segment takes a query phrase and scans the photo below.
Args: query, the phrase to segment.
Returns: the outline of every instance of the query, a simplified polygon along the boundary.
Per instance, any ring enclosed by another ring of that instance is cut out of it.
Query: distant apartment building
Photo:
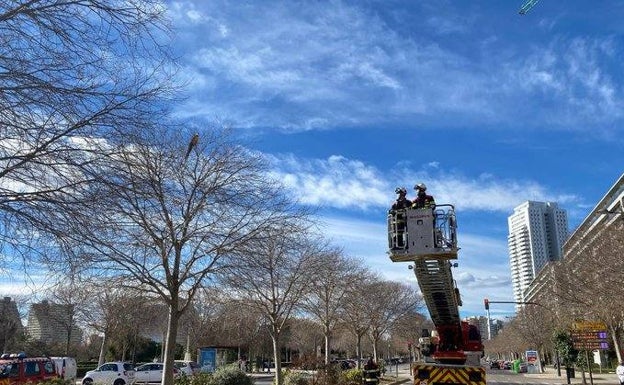
[[[514,213],[508,217],[508,226],[509,230],[508,241],[510,263],[513,293],[515,302],[526,302],[526,291],[540,271],[549,262],[560,260],[562,255],[562,248],[569,235],[567,215],[566,211],[558,207],[557,203],[528,201],[514,208]],[[516,309],[522,306],[517,304]]]
[[[49,344],[60,344],[65,345],[69,342],[71,344],[79,343],[82,338],[82,334],[79,328],[75,325],[73,305],[59,304],[55,304],[47,301],[43,301],[37,304],[32,304],[29,312],[26,332],[30,338]]]
[[[11,297],[5,297],[0,302],[0,347],[4,353],[14,347],[12,344],[17,341],[24,331],[16,302],[11,299]]]
[[[488,333],[488,317],[482,316],[477,317],[469,317],[463,320],[478,327],[482,340],[487,340],[495,337],[502,328],[503,324],[502,320],[494,319],[490,319],[490,328]]]
[[[490,319],[490,335],[488,335],[487,322],[487,317],[481,316],[479,322],[479,327],[481,331],[481,335],[483,340],[495,338],[503,327],[503,321],[499,319]],[[481,329],[482,326],[485,329]]]

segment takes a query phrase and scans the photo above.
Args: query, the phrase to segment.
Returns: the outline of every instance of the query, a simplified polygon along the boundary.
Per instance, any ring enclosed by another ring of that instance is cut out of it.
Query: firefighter
[[[374,385],[379,383],[379,370],[378,366],[374,361],[372,357],[370,357],[364,366],[363,378],[362,379],[364,384],[370,385]]]
[[[417,196],[412,202],[412,208],[418,209],[427,208],[432,208],[435,206],[435,202],[433,196],[427,194],[426,192],[427,186],[423,183],[419,183],[414,186],[414,188],[417,192]]]
[[[407,191],[405,187],[398,187],[395,189],[395,193],[398,194],[398,197],[392,206],[391,210],[397,210],[409,208],[412,206],[412,202],[408,199],[406,197]]]
[[[390,214],[394,217],[396,225],[396,232],[393,236],[393,245],[390,246],[394,249],[400,249],[405,247],[407,243],[406,224],[406,218],[405,209],[412,207],[412,202],[406,198],[407,192],[406,187],[398,187],[394,190],[398,197],[392,206],[390,212]]]

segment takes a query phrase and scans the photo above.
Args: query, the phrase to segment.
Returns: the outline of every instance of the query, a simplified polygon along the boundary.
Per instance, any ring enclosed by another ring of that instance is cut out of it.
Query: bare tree
[[[528,348],[527,343],[523,338],[514,324],[515,320],[509,320],[505,325],[493,339],[484,342],[484,348],[487,355],[491,357],[511,359],[517,358],[519,354]]]
[[[107,359],[107,352],[112,351],[110,359],[127,360],[127,354],[133,354],[130,350],[136,340],[140,327],[142,332],[148,332],[154,329],[153,324],[160,319],[153,314],[162,313],[163,305],[147,298],[143,292],[122,288],[118,280],[109,280],[101,279],[100,284],[96,287],[88,285],[83,285],[84,295],[90,298],[75,308],[77,321],[82,325],[89,335],[96,334],[101,336],[98,361],[100,365]]]
[[[265,327],[262,331],[262,325],[265,325],[264,319],[264,315],[256,309],[250,309],[246,304],[244,299],[230,297],[226,303],[221,303],[219,311],[217,315],[217,334],[219,338],[216,342],[223,345],[234,346],[238,347],[238,358],[242,360],[242,351],[253,349],[253,343],[263,331],[268,340],[268,334]]]
[[[363,275],[367,278],[364,280],[352,290],[347,292],[344,299],[344,311],[341,325],[355,336],[356,340],[356,352],[358,359],[358,367],[359,369],[362,357],[362,339],[366,334],[370,328],[369,311],[369,304],[370,290],[372,283],[378,281],[379,277],[365,270]]]
[[[255,240],[265,229],[277,226],[292,216],[290,202],[267,176],[262,160],[231,141],[226,133],[218,130],[203,132],[189,159],[184,158],[189,137],[184,131],[158,130],[154,129],[132,143],[120,144],[107,162],[94,162],[90,168],[82,168],[93,176],[95,182],[75,191],[81,198],[62,206],[55,221],[64,230],[63,237],[84,263],[83,267],[102,271],[111,276],[122,278],[120,285],[139,288],[158,297],[168,307],[164,362],[164,383],[168,385],[173,383],[173,364],[179,321],[206,280],[228,263],[228,257]]]
[[[376,361],[378,358],[378,343],[391,329],[398,320],[408,313],[423,306],[423,299],[412,286],[390,281],[380,281],[372,283],[368,289],[368,307],[366,313],[370,322],[369,335],[373,344],[373,354]]]
[[[219,322],[218,318],[221,311],[221,304],[227,301],[229,297],[221,290],[212,286],[207,285],[198,290],[192,305],[192,306],[184,317],[187,318],[188,328],[194,342],[198,344],[198,346],[216,344],[216,340],[219,333]]]
[[[84,308],[85,304],[90,300],[92,294],[84,284],[80,281],[80,277],[70,274],[68,279],[57,283],[51,290],[48,299],[51,302],[61,305],[66,311],[61,314],[59,318],[54,320],[56,324],[62,327],[65,338],[65,344],[62,354],[70,357],[71,353],[72,341],[80,340],[81,336],[77,326],[79,308]],[[57,313],[51,313],[50,316],[55,317]]]
[[[299,352],[300,358],[304,364],[311,363],[316,364],[317,358],[317,354],[324,338],[322,331],[318,323],[306,318],[293,318],[290,326],[291,332],[291,337],[290,346]]]
[[[342,318],[345,297],[349,291],[355,290],[358,283],[362,281],[364,274],[359,261],[345,257],[339,249],[332,249],[325,254],[319,256],[321,264],[317,279],[311,285],[311,293],[305,299],[303,308],[321,324],[325,341],[325,363],[330,364],[331,338],[333,330]]]
[[[282,384],[281,360],[282,334],[287,323],[297,308],[301,306],[304,298],[309,294],[311,285],[317,278],[320,260],[319,256],[327,252],[325,243],[311,236],[302,225],[310,224],[293,221],[284,221],[280,226],[269,229],[253,244],[249,244],[247,248],[239,250],[236,263],[228,270],[227,279],[229,285],[238,298],[246,301],[249,306],[261,312],[268,321],[273,342],[273,351],[275,366],[275,380],[277,384]]]
[[[145,127],[161,114],[157,102],[167,91],[170,77],[166,68],[173,68],[166,49],[168,29],[164,15],[165,9],[156,0],[16,0],[0,2],[0,218],[4,226],[0,241],[18,247],[24,257],[41,252],[38,247],[31,244],[31,233],[17,230],[16,226],[36,226],[38,231],[50,231],[47,213],[54,210],[58,200],[77,199],[73,194],[76,184],[89,182],[89,177],[78,169],[97,155],[85,148],[85,141],[95,138],[114,138],[117,132],[126,132]]]
[[[426,318],[423,314],[419,313],[417,308],[410,309],[410,310],[402,316],[397,319],[392,328],[391,331],[393,339],[397,339],[405,342],[408,346],[404,347],[408,349],[411,357],[415,351],[419,339],[422,335],[423,326],[427,325]]]

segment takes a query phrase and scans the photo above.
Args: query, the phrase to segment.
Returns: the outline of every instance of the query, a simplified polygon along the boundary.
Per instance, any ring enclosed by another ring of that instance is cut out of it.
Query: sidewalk
[[[591,379],[589,372],[585,372],[585,378],[586,384],[607,384],[618,385],[619,383],[618,379],[613,371],[603,370],[602,373],[598,372],[592,372]],[[524,377],[531,378],[540,378],[553,380],[559,383],[566,384],[567,382],[565,367],[561,369],[561,376],[559,377],[555,368],[551,367],[546,367],[544,373],[531,374],[525,373],[520,374]],[[583,384],[583,373],[579,370],[575,370],[575,377],[570,379],[570,384]]]

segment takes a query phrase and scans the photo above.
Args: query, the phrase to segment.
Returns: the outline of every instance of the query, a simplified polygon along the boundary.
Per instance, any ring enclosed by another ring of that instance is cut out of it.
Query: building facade
[[[58,344],[63,345],[80,343],[82,336],[80,329],[75,324],[74,305],[56,304],[45,301],[40,303],[35,303],[31,305],[28,317],[28,321],[26,331],[30,338],[49,344]]]
[[[569,236],[567,213],[554,202],[545,202],[527,201],[515,208],[513,214],[508,217],[508,226],[509,230],[508,243],[513,293],[515,302],[526,302],[526,292],[534,279],[547,263],[561,259],[563,245]],[[517,304],[516,309],[522,306]]]
[[[482,316],[474,317],[469,317],[464,319],[464,321],[477,326],[479,330],[482,340],[488,340],[496,337],[503,326],[503,321],[496,319],[489,319],[490,324],[489,333],[488,332],[488,317]]]
[[[573,231],[564,245],[561,260],[549,264],[540,271],[525,294],[527,301],[533,302],[548,310],[547,314],[555,320],[560,327],[570,327],[572,320],[585,319],[594,320],[596,316],[593,309],[588,309],[587,305],[570,298],[571,291],[577,296],[579,292],[591,301],[600,304],[618,303],[613,300],[622,297],[608,289],[621,287],[621,280],[618,267],[624,248],[624,178],[623,173],[577,228]],[[618,348],[619,339],[616,333],[610,329],[609,334],[613,341],[613,346],[618,357],[617,361],[621,361],[624,349]],[[615,326],[619,328],[619,321],[614,317]],[[604,255],[606,260],[599,260]]]
[[[23,328],[20,316],[16,302],[11,299],[11,297],[5,297],[0,302],[0,345],[3,352],[7,352],[14,347],[14,343],[19,340],[23,332]]]

